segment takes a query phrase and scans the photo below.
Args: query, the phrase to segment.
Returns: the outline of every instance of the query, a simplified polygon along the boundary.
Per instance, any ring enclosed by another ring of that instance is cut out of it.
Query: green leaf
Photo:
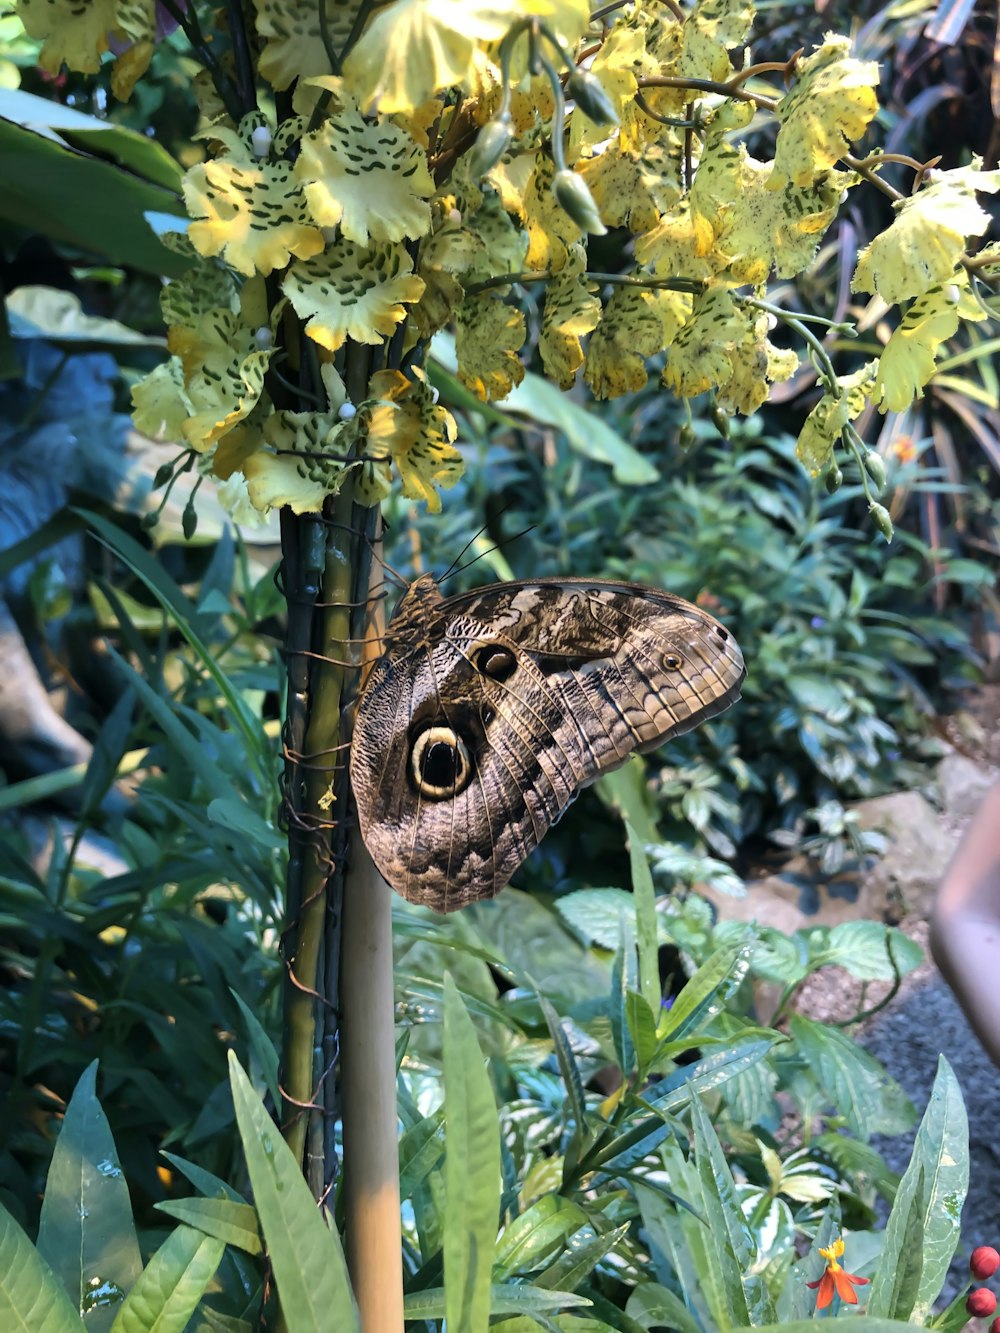
[[[573,1201],[554,1194],[547,1194],[534,1203],[507,1226],[497,1243],[494,1264],[494,1277],[498,1280],[506,1278],[520,1270],[531,1270],[545,1263],[570,1234],[587,1225],[588,1217],[582,1208]]]
[[[114,781],[126,749],[132,726],[132,719],[136,701],[133,691],[125,690],[119,697],[98,732],[87,768],[79,790],[79,798],[82,810],[93,813],[97,810]]]
[[[91,316],[84,313],[80,299],[69,291],[40,285],[24,285],[14,290],[5,300],[12,335],[16,338],[44,338],[48,341],[75,351],[109,348],[113,349],[126,345],[165,348],[164,339],[148,337],[115,320]]]
[[[643,1099],[645,1104],[656,1109],[659,1115],[646,1117],[634,1123],[586,1160],[588,1169],[604,1168],[623,1170],[649,1153],[671,1133],[671,1126],[666,1117],[682,1110],[687,1104],[690,1092],[707,1093],[727,1080],[744,1072],[765,1056],[780,1037],[776,1034],[765,1038],[754,1037],[737,1043],[691,1065],[682,1067],[650,1088]]]
[[[230,991],[239,1006],[247,1031],[250,1048],[258,1063],[268,1090],[276,1107],[282,1105],[279,1084],[279,1057],[272,1041],[257,1017],[236,990],[230,986]]]
[[[556,1261],[533,1279],[533,1287],[545,1289],[575,1290],[579,1284],[590,1277],[600,1260],[620,1243],[628,1233],[630,1225],[626,1224],[596,1236],[582,1230],[568,1240],[566,1249]]]
[[[232,1097],[260,1224],[266,1243],[288,1333],[359,1333],[360,1326],[341,1245],[335,1230],[327,1226],[293,1156],[232,1051],[228,1054]]]
[[[617,1060],[623,1076],[627,1078],[635,1068],[635,1051],[627,1020],[627,999],[636,979],[636,963],[634,925],[623,916],[619,930],[620,941],[613,964],[609,1000],[609,1010],[613,1042]]]
[[[0,196],[0,217],[26,230],[158,276],[181,276],[190,262],[163,247],[142,216],[146,210],[183,213],[177,165],[168,173],[161,168],[171,159],[148,137],[109,122],[85,116],[48,98],[35,97],[20,90],[0,89],[0,178],[5,184]],[[105,151],[122,163],[105,160]]]
[[[488,1287],[486,1293],[491,1308],[495,1314],[518,1314],[590,1306],[591,1300],[567,1291],[544,1291],[528,1284],[499,1284]],[[440,1319],[445,1315],[447,1299],[446,1288],[437,1287],[410,1293],[404,1298],[404,1316],[407,1321],[418,1320]]]
[[[630,860],[631,878],[636,915],[636,935],[639,963],[639,988],[653,1017],[654,1031],[658,1020],[661,998],[661,988],[659,972],[655,890],[648,860],[636,829],[626,820],[626,831]]]
[[[630,989],[625,995],[625,1011],[628,1028],[635,1051],[639,1073],[643,1077],[650,1064],[657,1048],[656,1029],[656,1020],[644,996]]]
[[[399,1144],[399,1170],[401,1199],[411,1199],[415,1191],[444,1160],[444,1143],[441,1129],[444,1119],[443,1111],[439,1109],[432,1114],[422,1119],[404,1134]]]
[[[446,974],[444,988],[444,1054],[443,1059],[446,1119],[444,1253],[447,1325],[450,1333],[484,1333],[488,1327],[491,1301],[490,1282],[498,1224],[501,1174],[499,1128],[493,1091],[473,1025],[450,974]]]
[[[251,1205],[224,1199],[195,1199],[159,1201],[155,1208],[198,1230],[254,1255],[262,1253],[256,1210]]]
[[[649,787],[646,762],[641,756],[634,755],[619,768],[602,776],[595,784],[594,790],[603,803],[636,830],[640,841],[644,845],[662,842],[662,835],[657,822],[658,812]]]
[[[730,1317],[730,1326],[740,1328],[776,1317],[771,1298],[760,1274],[752,1271],[756,1257],[756,1249],[738,1199],[735,1184],[721,1145],[698,1095],[692,1092],[690,1096],[694,1154],[701,1185],[702,1206],[715,1247],[715,1256]]]
[[[206,812],[210,821],[223,827],[231,833],[238,833],[267,851],[283,848],[286,840],[271,823],[262,818],[247,802],[234,797],[212,799]]]
[[[236,1202],[245,1202],[242,1196],[224,1181],[202,1167],[168,1151],[162,1150],[160,1154],[179,1170],[195,1187],[204,1196],[210,1198],[226,1198]]]
[[[7,1210],[0,1203],[0,1327],[7,1333],[85,1333],[85,1325],[70,1300],[63,1286]]]
[[[176,1229],[154,1254],[118,1312],[110,1333],[183,1333],[189,1319],[216,1272],[225,1248],[223,1242],[181,1225]]]
[[[867,1304],[871,1314],[910,1318],[924,1324],[943,1284],[960,1238],[961,1213],[967,1191],[969,1167],[967,1118],[961,1090],[948,1062],[942,1054],[928,1104],[918,1129],[909,1165],[901,1181],[887,1224],[882,1255]]]
[[[853,1133],[866,1142],[874,1134],[894,1134],[903,1132],[912,1123],[913,1107],[899,1087],[878,1062],[859,1047],[845,1033],[792,1013],[789,1026],[792,1036],[802,1056],[810,1067],[826,1099],[847,1121]]]
[[[78,1309],[85,1312],[85,1324],[90,1333],[103,1333],[111,1327],[123,1298],[140,1276],[142,1265],[129,1196],[107,1119],[95,1094],[97,1063],[95,1059],[81,1075],[66,1110],[49,1169],[39,1225],[38,1248]],[[94,1293],[100,1293],[100,1300],[94,1305]]]
[[[536,986],[536,995],[552,1039],[559,1069],[566,1093],[569,1112],[574,1124],[574,1129],[570,1145],[567,1150],[567,1164],[577,1156],[588,1127],[584,1089],[580,1071],[562,1023],[554,1008]]]
[[[677,1294],[656,1282],[643,1282],[634,1289],[626,1306],[626,1314],[645,1329],[664,1327],[673,1329],[680,1333],[703,1333],[700,1324]]]
[[[918,944],[896,928],[890,928],[880,922],[864,920],[851,920],[839,924],[830,930],[826,946],[818,956],[809,958],[813,968],[830,964],[840,965],[852,975],[862,980],[893,980],[896,974],[888,951],[887,942],[891,937],[893,953],[900,976],[913,970],[924,961],[923,952]]]
[[[741,941],[720,948],[711,955],[689,980],[675,999],[666,1017],[666,1024],[660,1034],[663,1041],[676,1040],[690,1035],[706,1025],[717,1015],[745,977],[749,964],[752,944]]]

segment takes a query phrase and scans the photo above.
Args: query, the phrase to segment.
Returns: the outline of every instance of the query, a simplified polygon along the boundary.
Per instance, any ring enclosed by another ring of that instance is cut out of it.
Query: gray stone
[[[862,829],[883,832],[888,838],[887,849],[865,876],[866,910],[855,914],[893,920],[911,913],[926,916],[957,842],[956,835],[948,829],[933,806],[917,792],[900,792],[858,803],[855,808]]]
[[[983,798],[996,779],[996,774],[956,751],[945,757],[938,766],[937,778],[944,809],[953,816],[964,818],[973,816]]]

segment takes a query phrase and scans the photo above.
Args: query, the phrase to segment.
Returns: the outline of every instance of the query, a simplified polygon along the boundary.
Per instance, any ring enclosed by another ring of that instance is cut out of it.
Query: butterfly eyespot
[[[678,670],[683,664],[683,659],[679,654],[672,652],[667,652],[662,656],[663,666],[668,670]]]
[[[496,711],[488,705],[484,705],[481,710],[481,720],[484,727],[488,727],[493,722],[496,717]]]
[[[434,800],[455,796],[464,789],[472,775],[472,763],[466,743],[450,726],[434,725],[424,730],[414,741],[410,756],[410,775],[417,791],[424,798]]]
[[[497,682],[504,682],[513,674],[517,666],[517,661],[514,653],[505,647],[494,644],[487,644],[478,650],[474,659],[474,665],[480,673]]]

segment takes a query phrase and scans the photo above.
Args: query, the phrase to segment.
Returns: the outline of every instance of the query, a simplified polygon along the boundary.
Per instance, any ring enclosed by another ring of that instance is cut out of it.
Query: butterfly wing
[[[654,588],[598,581],[556,580],[501,584],[442,601],[404,600],[390,630],[388,650],[374,667],[359,704],[352,749],[352,776],[363,837],[381,873],[402,896],[444,912],[496,894],[584,786],[621,765],[633,752],[649,750],[720,712],[736,700],[745,674],[741,652],[729,632],[700,608]]]

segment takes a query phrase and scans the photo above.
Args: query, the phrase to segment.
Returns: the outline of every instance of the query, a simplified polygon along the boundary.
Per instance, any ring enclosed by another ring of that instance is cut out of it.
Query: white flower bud
[[[455,226],[460,226],[462,223],[462,215],[459,209],[453,208],[448,211],[448,221]]]
[[[270,151],[273,136],[270,129],[266,126],[258,126],[252,132],[251,138],[252,150],[256,158],[261,159],[266,158]]]
[[[339,419],[345,421],[353,419],[357,413],[357,409],[355,405],[348,401],[344,401],[337,410],[337,415]]]

